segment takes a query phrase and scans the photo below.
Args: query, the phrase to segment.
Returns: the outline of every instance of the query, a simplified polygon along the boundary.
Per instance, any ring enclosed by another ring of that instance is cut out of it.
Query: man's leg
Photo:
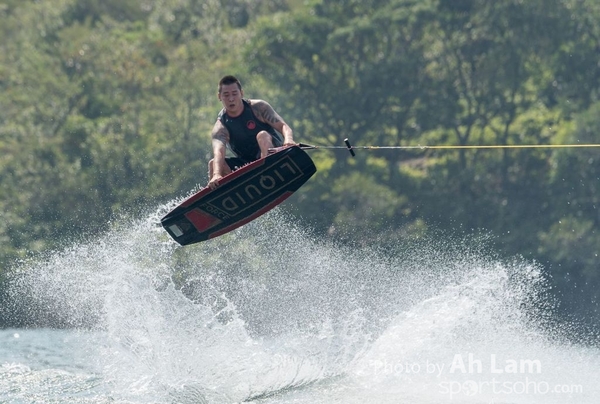
[[[266,157],[269,153],[269,148],[273,148],[273,144],[271,135],[266,131],[262,131],[257,134],[256,138],[259,146],[260,147],[261,157],[262,158]]]

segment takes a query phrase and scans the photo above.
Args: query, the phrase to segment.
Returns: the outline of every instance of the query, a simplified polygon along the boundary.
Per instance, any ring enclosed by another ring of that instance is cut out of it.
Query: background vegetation
[[[0,0],[0,277],[28,252],[52,249],[77,234],[92,234],[107,229],[114,214],[133,213],[169,200],[206,181],[206,166],[210,153],[209,133],[220,106],[216,97],[216,83],[223,74],[235,74],[243,81],[247,97],[267,99],[294,128],[298,142],[339,146],[347,136],[357,145],[447,145],[600,143],[600,3],[594,0],[207,0]],[[360,152],[354,160],[347,153],[313,152],[319,171],[295,199],[294,211],[324,235],[346,238],[358,230],[366,244],[440,231],[470,233],[483,230],[494,234],[498,251],[540,261],[549,270],[566,315],[576,315],[598,324],[600,224],[600,148],[521,150],[404,150]]]

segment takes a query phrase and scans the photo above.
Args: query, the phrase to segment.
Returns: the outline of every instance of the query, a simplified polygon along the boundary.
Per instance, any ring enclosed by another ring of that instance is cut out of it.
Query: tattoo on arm
[[[272,126],[276,125],[284,121],[282,119],[267,102],[262,101],[252,105],[253,110],[256,115],[262,120],[266,123],[270,124]]]
[[[212,136],[213,141],[219,141],[223,143],[225,145],[227,144],[229,140],[229,136],[227,130],[223,127],[217,127],[213,129]]]

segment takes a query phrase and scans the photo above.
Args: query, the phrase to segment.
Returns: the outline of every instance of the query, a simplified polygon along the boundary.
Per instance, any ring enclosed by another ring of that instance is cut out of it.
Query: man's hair
[[[223,85],[237,84],[238,87],[241,91],[242,87],[241,83],[235,76],[231,75],[227,75],[222,78],[219,82],[218,91],[220,94]]]

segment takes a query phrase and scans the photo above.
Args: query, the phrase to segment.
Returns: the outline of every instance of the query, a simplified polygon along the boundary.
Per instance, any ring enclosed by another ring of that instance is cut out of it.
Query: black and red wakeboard
[[[277,148],[272,154],[248,164],[222,178],[219,187],[213,190],[207,187],[186,199],[161,219],[161,224],[176,242],[182,245],[187,245],[207,240],[227,233],[249,222],[280,204],[297,190],[317,171],[312,159],[299,146]]]

